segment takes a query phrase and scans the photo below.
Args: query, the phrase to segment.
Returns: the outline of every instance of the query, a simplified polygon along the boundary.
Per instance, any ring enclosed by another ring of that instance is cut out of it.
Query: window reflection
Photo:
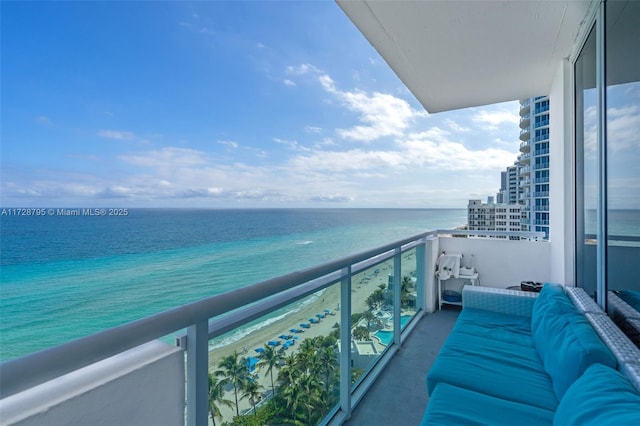
[[[640,2],[630,1],[606,2],[606,55],[607,137],[606,141],[607,159],[607,203],[608,223],[607,289],[618,292],[620,297],[640,312],[640,282],[637,278],[637,264],[640,259],[640,102],[640,12]]]
[[[596,216],[598,189],[597,109],[596,74],[596,31],[593,27],[575,64],[576,142],[576,252],[577,256],[576,273],[577,285],[584,288],[587,293],[594,296],[596,291]]]

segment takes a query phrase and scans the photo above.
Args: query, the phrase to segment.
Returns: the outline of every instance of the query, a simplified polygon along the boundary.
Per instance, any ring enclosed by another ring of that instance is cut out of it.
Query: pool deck
[[[351,419],[344,424],[351,426],[363,425],[370,426],[415,426],[420,423],[428,402],[428,397],[426,389],[426,375],[441,347],[453,327],[459,313],[459,308],[454,307],[448,308],[423,317],[384,371],[365,396],[358,406],[354,409]]]

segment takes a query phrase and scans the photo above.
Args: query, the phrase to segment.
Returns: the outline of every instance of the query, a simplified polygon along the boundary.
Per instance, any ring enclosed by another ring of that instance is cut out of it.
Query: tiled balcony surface
[[[350,420],[344,424],[351,426],[363,425],[372,426],[415,426],[419,424],[426,408],[428,400],[426,389],[426,375],[441,347],[451,330],[459,313],[459,309],[445,307],[440,311],[424,316],[404,344],[360,403],[355,409]]]

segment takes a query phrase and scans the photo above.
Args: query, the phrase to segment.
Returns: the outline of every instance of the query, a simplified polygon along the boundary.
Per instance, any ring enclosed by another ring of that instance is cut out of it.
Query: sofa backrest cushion
[[[565,294],[561,286],[546,284],[534,306],[532,314],[532,334],[534,345],[546,372],[550,375],[555,395],[560,400],[569,386],[582,375],[589,366],[595,363],[600,363],[615,368],[617,364],[616,359],[597,334],[587,319],[574,307]],[[548,306],[539,306],[541,302]]]
[[[565,293],[563,286],[546,282],[541,291],[532,308],[531,325],[532,334],[536,333],[537,329],[540,325],[544,321],[548,314],[555,314],[573,311],[577,311]]]
[[[592,364],[584,374],[569,387],[559,404],[554,419],[554,426],[567,426],[578,425],[582,426],[621,425],[640,425],[640,394],[629,382],[624,376],[617,371],[599,364]]]

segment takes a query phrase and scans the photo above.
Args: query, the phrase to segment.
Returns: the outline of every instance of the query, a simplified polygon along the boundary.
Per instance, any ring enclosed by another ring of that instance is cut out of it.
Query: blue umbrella
[[[267,345],[272,346],[277,346],[281,343],[278,341],[269,341],[268,340]]]
[[[253,372],[259,360],[257,358],[251,357],[247,357],[246,361],[246,365],[249,371],[249,372]]]
[[[255,352],[256,352],[260,354],[264,353],[265,351],[265,349],[261,347],[257,348],[256,347]]]
[[[308,329],[309,327],[310,329],[310,325],[306,323],[302,323],[301,325],[300,323],[300,327]]]

